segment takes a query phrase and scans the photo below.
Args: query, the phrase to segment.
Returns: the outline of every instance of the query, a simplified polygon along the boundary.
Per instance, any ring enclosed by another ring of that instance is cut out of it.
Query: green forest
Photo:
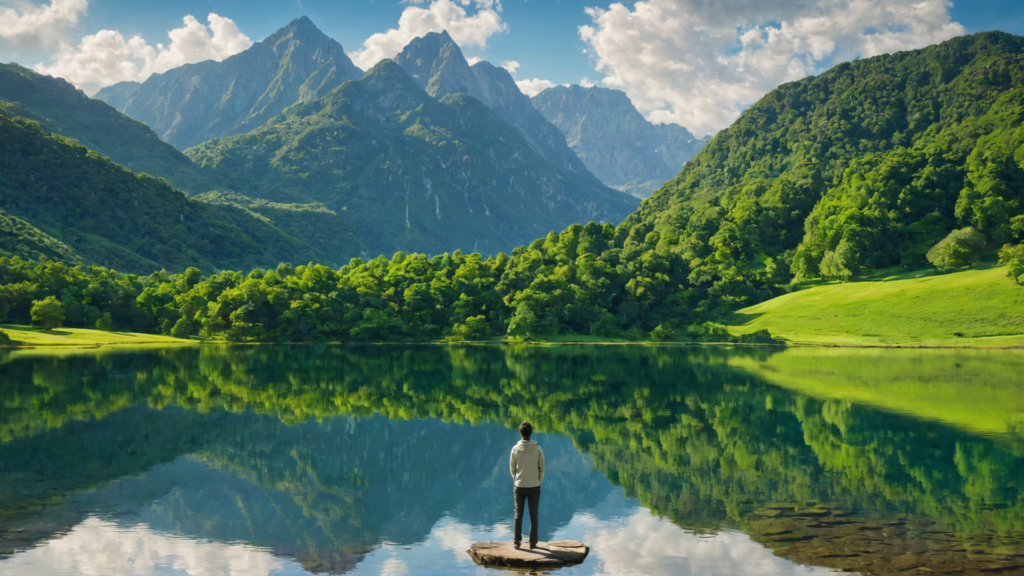
[[[1015,244],[1024,238],[1024,38],[993,32],[957,38],[935,46],[841,64],[823,74],[780,86],[747,111],[623,223],[574,225],[506,253],[489,256],[458,251],[431,256],[401,252],[331,267],[314,257],[235,272],[197,263],[220,250],[212,237],[205,253],[181,251],[163,271],[146,276],[123,275],[99,267],[29,261],[34,249],[0,260],[0,294],[10,322],[30,322],[33,304],[53,295],[64,305],[67,325],[91,327],[109,312],[111,329],[244,341],[380,341],[529,339],[568,335],[660,340],[728,338],[716,321],[728,312],[790,292],[797,283],[814,278],[848,281],[876,268],[936,266],[946,270],[974,264],[985,250],[1000,248],[1014,279],[1024,272],[1024,251]],[[113,174],[117,166],[19,119],[1,118],[9,153],[4,165],[38,163],[38,170],[20,170],[0,182],[0,189],[35,189],[30,179],[48,173],[45,189],[73,189],[47,159],[70,153]],[[107,222],[98,214],[73,214],[60,207],[65,193],[42,202],[0,193],[5,209],[38,225],[60,219],[81,238],[93,238]],[[156,261],[159,249],[125,227],[103,237]],[[286,205],[245,200],[223,193],[209,198],[278,221],[268,210],[282,211]],[[153,206],[154,227],[186,236],[204,232],[161,221],[168,209]],[[54,235],[75,248],[87,263],[108,243],[82,244]],[[141,185],[174,192],[154,178],[139,175]],[[304,209],[328,219],[331,211],[313,206]],[[770,334],[749,335],[750,340],[771,342]],[[388,70],[378,70],[363,82],[371,84]],[[349,84],[339,94],[371,88]],[[280,121],[299,122],[294,109]]]

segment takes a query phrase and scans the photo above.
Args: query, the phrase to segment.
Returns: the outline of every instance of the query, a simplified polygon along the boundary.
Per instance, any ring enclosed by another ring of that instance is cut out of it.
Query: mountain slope
[[[544,158],[560,169],[567,170],[589,178],[594,177],[566,143],[564,135],[535,109],[526,95],[521,92],[510,74],[504,69],[483,61],[470,67],[458,46],[446,32],[428,34],[411,41],[394,60],[430,95],[439,99],[449,94],[462,93],[480,100],[506,122],[515,127],[531,146]]]
[[[336,268],[348,263],[351,258],[359,256],[368,256],[366,248],[353,227],[348,221],[320,203],[306,204],[285,204],[258,199],[253,199],[233,192],[211,191],[193,197],[195,200],[213,204],[234,206],[270,223],[280,230],[298,239],[308,246],[318,251],[326,259],[319,262]]]
[[[194,202],[159,179],[131,172],[71,140],[43,132],[36,122],[0,111],[0,150],[4,151],[0,167],[0,208],[70,247],[85,261],[138,273],[148,273],[162,268],[176,272],[193,265],[208,271],[231,267],[272,266],[283,260],[303,262],[319,258],[317,253],[297,240],[236,208]],[[52,249],[33,248],[47,257],[58,257],[64,249],[15,221],[12,231],[37,245],[50,245]]]
[[[694,289],[700,315],[753,303],[781,292],[791,273],[797,278],[856,276],[859,270],[894,266],[917,267],[925,264],[925,253],[952,230],[970,226],[983,233],[990,246],[1023,239],[1024,182],[1024,39],[997,31],[956,38],[934,46],[841,64],[820,75],[780,86],[743,113],[731,127],[717,134],[674,180],[663,185],[624,225],[643,225],[662,234],[662,247],[689,263],[687,286]]]
[[[36,260],[40,261],[53,260],[79,264],[82,260],[75,251],[65,244],[44,233],[22,219],[16,218],[0,210],[0,257],[8,258],[19,257],[24,260]]]
[[[292,104],[317,98],[348,80],[361,77],[362,73],[345,54],[342,46],[319,31],[307,17],[301,17],[244,51],[220,62],[208,61],[183,66],[161,74],[155,74],[142,83],[124,82],[105,88],[95,95],[128,115],[149,125],[167,142],[184,149],[212,138],[246,132],[259,126]]]
[[[118,112],[102,101],[89,98],[65,80],[38,74],[15,64],[0,64],[0,100],[15,104],[22,110],[14,114],[38,120],[46,131],[76,139],[84,146],[104,155],[136,172],[143,172],[165,178],[174,186],[189,193],[204,192],[206,188],[191,162],[178,150],[160,139],[149,127]]]
[[[605,183],[643,198],[648,196],[665,182],[674,178],[685,162],[691,159],[711,138],[696,138],[686,128],[673,124],[652,124],[639,113],[624,92],[604,88],[573,85],[548,88],[529,100],[538,111],[564,134],[570,147],[593,173]]]
[[[586,177],[553,167],[528,145],[519,133],[477,100],[456,94],[435,101],[393,61],[381,62],[360,81],[347,83],[323,98],[294,106],[253,133],[207,142],[185,152],[214,183],[247,196],[285,203],[322,203],[353,224],[372,255],[399,250],[434,253],[458,249],[496,253],[578,221],[601,220],[617,222],[633,209],[633,200]]]

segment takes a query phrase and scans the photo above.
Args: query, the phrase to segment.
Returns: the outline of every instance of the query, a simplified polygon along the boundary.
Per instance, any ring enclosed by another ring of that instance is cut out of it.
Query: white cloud
[[[520,90],[527,96],[532,97],[538,94],[545,89],[556,86],[555,83],[545,79],[534,78],[532,79],[526,79],[518,81],[516,83]]]
[[[122,81],[143,81],[154,73],[160,73],[182,65],[211,59],[219,61],[244,50],[253,44],[251,40],[239,31],[233,20],[211,13],[207,16],[209,24],[205,26],[191,15],[185,17],[183,27],[169,31],[170,44],[151,46],[139,34],[126,41],[120,33],[112,30],[102,30],[92,35],[85,36],[77,46],[63,45],[54,63],[50,65],[38,64],[34,67],[38,72],[64,78],[90,94],[105,86]]]
[[[588,88],[597,85],[593,82],[587,77],[584,77],[580,80],[579,85],[585,88]]]
[[[466,57],[467,63],[471,66],[483,61],[483,58],[478,56],[472,56],[470,57]]]
[[[94,576],[129,575],[151,575],[172,572],[178,574],[215,574],[227,576],[267,576],[302,572],[293,560],[278,558],[266,550],[243,544],[227,544],[179,537],[158,533],[143,523],[129,527],[90,516],[66,534],[54,538],[37,547],[16,554],[0,563],[0,572],[12,576],[26,576],[42,574],[70,574]]]
[[[374,34],[365,41],[362,49],[348,54],[356,65],[367,70],[383,59],[395,57],[412,40],[428,33],[446,30],[455,42],[461,46],[474,46],[485,49],[488,38],[495,33],[506,31],[508,27],[501,19],[502,6],[498,0],[432,0],[427,7],[411,6],[405,8],[399,20],[398,28],[392,28],[385,32]],[[475,13],[469,14],[467,7],[475,8]]]
[[[712,3],[703,0],[648,0],[636,2],[632,9],[618,2],[606,8],[586,8],[594,24],[578,28],[581,38],[590,45],[587,52],[595,58],[596,69],[606,75],[601,83],[626,91],[637,107],[653,121],[681,123],[700,136],[724,128],[738,116],[741,110],[781,83],[799,79],[840,61],[921,47],[965,33],[963,26],[951,20],[948,0],[724,0]]]
[[[516,70],[521,66],[519,62],[514,60],[508,60],[501,62],[500,67],[505,69],[514,77],[516,74]]]
[[[86,10],[88,6],[87,0],[52,0],[46,5],[25,4],[20,11],[13,8],[0,8],[0,37],[10,41],[21,47],[36,48],[55,45],[67,38],[78,24],[79,18]]]

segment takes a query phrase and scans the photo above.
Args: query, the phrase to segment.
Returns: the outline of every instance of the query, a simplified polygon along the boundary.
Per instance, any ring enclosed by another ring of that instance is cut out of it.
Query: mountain
[[[76,139],[82,145],[108,157],[132,170],[166,178],[175,187],[190,193],[203,192],[207,190],[191,162],[180,151],[163,141],[146,125],[118,112],[103,101],[91,99],[65,80],[39,74],[14,64],[0,64],[0,100],[16,105],[19,109],[13,114],[39,121],[45,131]]]
[[[212,138],[247,132],[258,127],[296,102],[305,102],[323,95],[348,80],[362,77],[362,72],[348,58],[340,44],[325,35],[306,17],[301,17],[244,51],[220,62],[208,61],[185,65],[161,74],[154,74],[143,83],[123,82],[103,89],[95,95],[131,117],[146,123],[163,139],[183,150]]]
[[[486,61],[470,66],[457,45],[445,31],[440,33],[431,33],[411,41],[394,60],[432,97],[441,98],[449,94],[462,93],[480,100],[500,117],[518,130],[525,140],[544,158],[557,167],[590,178],[594,177],[566,143],[564,135],[535,109],[527,96],[520,91],[513,78],[504,68],[496,67]]]
[[[533,106],[565,135],[569,145],[592,173],[608,185],[645,199],[665,182],[674,178],[683,165],[705,146],[711,137],[697,138],[685,128],[674,124],[652,124],[639,113],[624,92],[605,88],[574,85],[546,89],[531,99]]]
[[[603,186],[589,177],[549,164],[514,128],[476,99],[453,93],[436,101],[393,61],[385,60],[357,81],[347,83],[319,99],[294,105],[259,129],[247,134],[209,141],[186,151],[205,177],[225,190],[282,203],[321,203],[353,224],[371,254],[388,254],[399,250],[435,253],[457,249],[495,253],[529,241],[574,222],[596,220],[618,222],[635,208],[632,198]]]
[[[172,272],[195,266],[207,271],[233,267],[273,266],[281,261],[302,262],[318,259],[319,254],[271,225],[239,209],[193,201],[161,179],[132,172],[68,138],[45,133],[37,122],[11,114],[12,106],[0,107],[0,210],[6,212],[0,224],[0,248],[15,255],[65,259],[98,264],[136,273],[149,273],[162,268]]]
[[[25,221],[11,216],[0,209],[0,258],[8,258],[19,257],[24,260],[36,260],[40,261],[53,260],[76,264],[81,263],[81,259],[75,251],[65,244],[46,234]]]
[[[273,225],[280,230],[298,239],[324,256],[325,260],[319,262],[336,268],[348,263],[351,258],[368,255],[366,248],[353,226],[341,216],[320,203],[302,204],[286,204],[260,199],[254,199],[233,192],[211,191],[192,197],[196,200],[212,204],[236,206],[252,215]]]
[[[989,248],[1024,239],[1024,37],[988,32],[955,38],[934,46],[839,64],[820,75],[779,86],[742,114],[734,124],[720,133],[672,180],[650,198],[623,225],[644,227],[671,239],[661,249],[677,252],[689,268],[687,285],[706,313],[762,300],[781,292],[792,274],[797,280],[813,278],[847,279],[865,270],[926,266],[925,253],[953,230],[970,227],[983,234]]]

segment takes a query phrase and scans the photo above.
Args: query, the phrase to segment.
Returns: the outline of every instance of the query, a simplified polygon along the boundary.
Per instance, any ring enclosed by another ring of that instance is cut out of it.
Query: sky
[[[557,84],[590,84],[623,90],[649,121],[679,123],[701,137],[728,126],[744,110],[777,85],[820,72],[838,62],[929,45],[960,35],[995,29],[1024,36],[1024,2],[1013,0],[655,0],[616,2],[588,0],[181,0],[158,2],[134,0],[0,0],[0,62],[12,62],[68,80],[91,95],[104,86],[126,80],[138,81],[186,63],[210,59],[221,60],[243,50],[300,16],[306,15],[324,32],[341,43],[355,63],[365,70],[381,59],[394,56],[410,39],[446,28],[470,60],[485,59],[509,69],[527,95]]]

